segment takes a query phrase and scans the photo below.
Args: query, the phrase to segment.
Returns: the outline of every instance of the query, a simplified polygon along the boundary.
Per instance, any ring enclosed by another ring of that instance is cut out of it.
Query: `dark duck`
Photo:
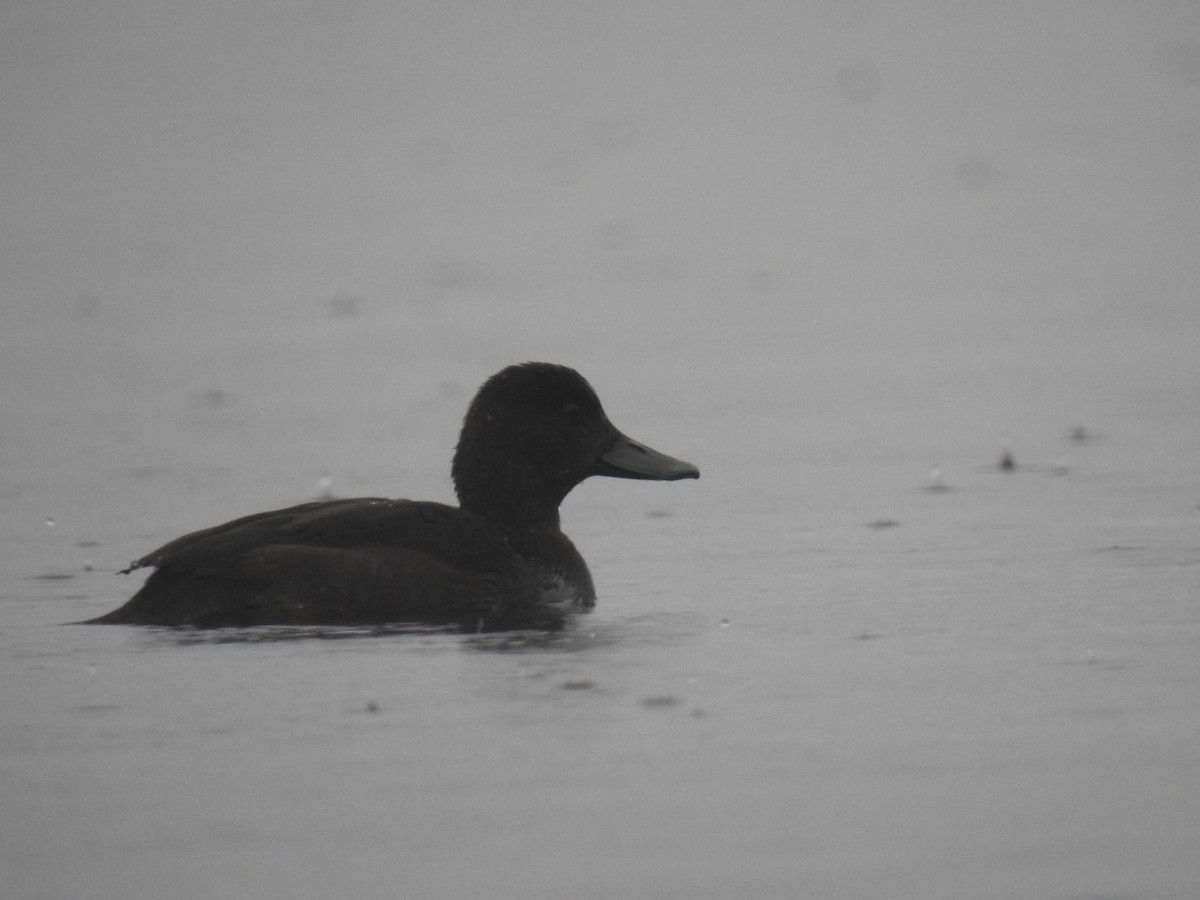
[[[592,475],[667,481],[699,477],[699,469],[628,438],[611,424],[589,382],[570,368],[541,362],[507,367],[484,383],[467,410],[451,471],[459,507],[424,501],[372,498],[323,500],[256,514],[182,536],[134,562],[125,572],[148,566],[155,570],[127,604],[90,622],[207,628],[267,625],[350,625],[418,623],[452,626],[468,631],[560,628],[572,611],[589,610],[595,603],[595,588],[583,558],[560,528],[559,505],[575,486]]]

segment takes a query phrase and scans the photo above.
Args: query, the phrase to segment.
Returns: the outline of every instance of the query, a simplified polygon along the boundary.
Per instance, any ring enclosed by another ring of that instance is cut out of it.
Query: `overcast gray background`
[[[264,305],[274,308],[349,293],[380,303],[407,302],[484,284],[571,300],[622,279],[700,282],[741,274],[758,290],[787,288],[811,295],[1006,290],[1083,295],[1096,311],[1175,316],[1197,284],[1200,189],[1196,145],[1200,132],[1200,14],[1190,2],[982,3],[757,2],[753,3],[246,3],[206,2],[10,2],[3,13],[3,290],[9,307],[24,311],[82,296],[135,305]]]
[[[0,692],[0,888],[23,900],[274,897],[744,897],[1192,900],[1200,891],[1197,461],[1200,457],[1200,5],[1182,2],[875,3],[37,2],[0,10]],[[560,639],[514,646],[445,635],[323,640],[63,626],[119,606],[140,582],[113,573],[179,533],[333,492],[451,500],[448,466],[464,407],[478,384],[503,364],[540,358],[579,367],[624,432],[701,466],[700,481],[665,485],[591,478],[563,504],[564,527],[590,563],[600,596],[596,611]],[[994,469],[1006,444],[1019,464],[1009,476]]]

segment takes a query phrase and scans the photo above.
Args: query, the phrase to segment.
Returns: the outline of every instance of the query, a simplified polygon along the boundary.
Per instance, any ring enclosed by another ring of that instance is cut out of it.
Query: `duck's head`
[[[484,383],[468,408],[451,471],[461,506],[493,519],[515,518],[531,524],[556,523],[558,506],[573,486],[594,475],[651,480],[674,480],[700,477],[695,465],[664,455],[624,435],[609,421],[594,390],[580,374],[564,366],[533,362],[507,367]]]

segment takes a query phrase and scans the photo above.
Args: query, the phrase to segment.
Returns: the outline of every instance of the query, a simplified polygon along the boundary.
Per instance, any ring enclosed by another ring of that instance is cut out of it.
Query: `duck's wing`
[[[210,552],[219,552],[223,548],[236,547],[241,541],[252,541],[255,536],[267,536],[289,523],[309,514],[318,514],[345,505],[357,505],[367,502],[363,499],[315,501],[290,507],[247,515],[216,526],[194,531],[172,540],[148,554],[131,562],[120,574],[127,574],[144,567],[159,567],[174,562],[186,567],[187,561]]]
[[[367,498],[315,502],[248,516],[171,541],[130,566],[156,569],[127,604],[90,622],[215,628],[263,625],[347,625],[398,622],[417,622],[489,630],[520,627],[552,628],[561,626],[565,611],[539,602],[543,586],[537,574],[509,548],[504,537],[475,513],[432,502]]]
[[[440,503],[378,498],[323,500],[255,514],[181,536],[130,564],[125,573],[147,566],[179,573],[189,572],[215,574],[227,570],[248,554],[274,546],[298,546],[336,549],[382,547],[412,550],[451,563],[486,563],[486,558],[504,553],[502,540],[476,516]]]

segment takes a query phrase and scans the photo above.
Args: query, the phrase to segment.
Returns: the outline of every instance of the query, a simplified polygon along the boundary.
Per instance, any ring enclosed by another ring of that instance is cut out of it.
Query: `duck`
[[[591,476],[661,481],[699,478],[699,468],[627,437],[610,422],[593,387],[575,369],[551,363],[530,362],[506,367],[485,381],[468,406],[450,470],[459,506],[429,501],[379,498],[324,499],[249,515],[178,537],[130,564],[121,574],[151,567],[150,576],[126,604],[86,623],[208,628],[240,628],[268,625],[315,626],[412,624],[443,626],[467,632],[560,629],[576,613],[592,610],[597,597],[586,561],[560,527],[559,506],[574,487]]]

